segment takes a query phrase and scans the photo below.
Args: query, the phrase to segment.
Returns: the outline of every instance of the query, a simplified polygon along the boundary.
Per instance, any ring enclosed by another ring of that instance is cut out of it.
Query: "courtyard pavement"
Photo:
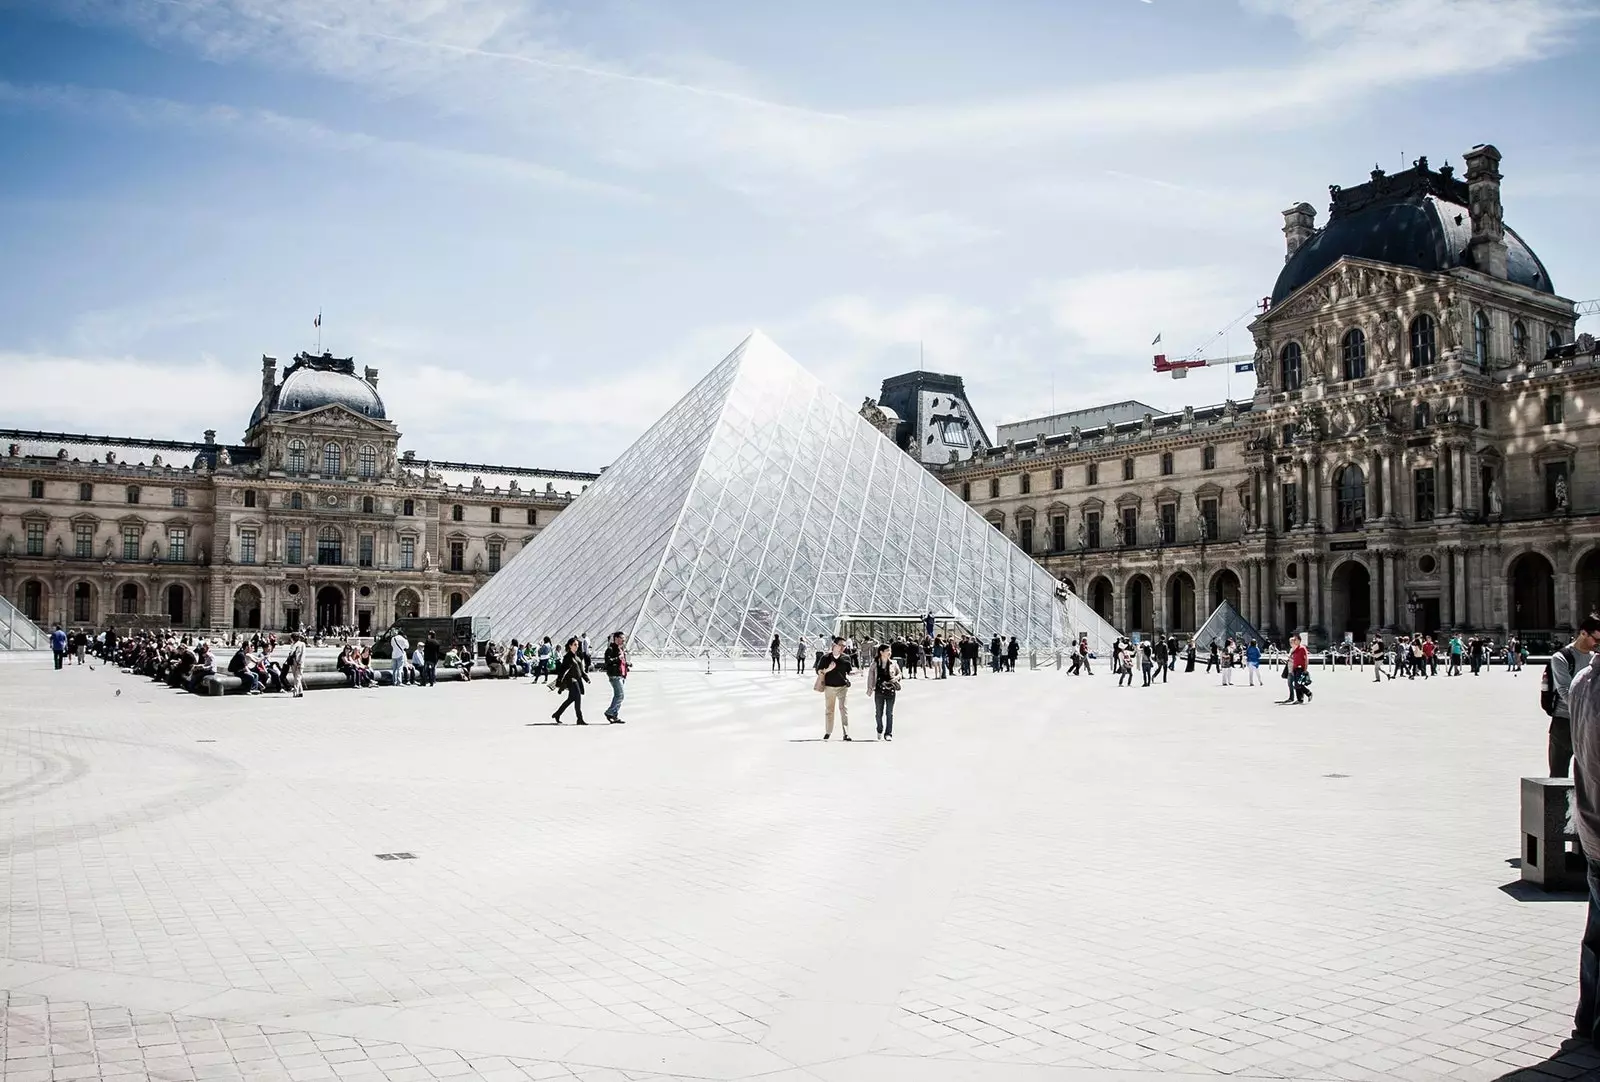
[[[1559,1054],[1575,998],[1582,901],[1518,887],[1518,776],[1543,772],[1544,732],[1535,672],[1372,685],[1367,674],[1320,674],[1313,706],[1277,707],[1282,685],[1225,688],[1200,672],[1148,690],[1049,671],[906,684],[894,743],[875,742],[866,698],[857,689],[852,743],[821,742],[821,697],[793,673],[637,671],[624,726],[551,726],[554,696],[524,681],[210,700],[106,669],[0,665],[0,854],[5,860],[0,968],[5,1082],[124,1077],[275,1080],[766,1079],[772,1082],[1078,1082],[1089,1079],[1537,1079],[1600,1076],[1593,1054]]]

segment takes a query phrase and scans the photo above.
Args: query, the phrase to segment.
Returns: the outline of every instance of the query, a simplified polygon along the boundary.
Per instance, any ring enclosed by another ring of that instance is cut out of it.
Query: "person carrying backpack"
[[[1569,691],[1574,676],[1588,665],[1592,654],[1600,640],[1600,616],[1590,614],[1582,620],[1573,641],[1553,654],[1547,664],[1540,683],[1540,704],[1551,719],[1548,735],[1548,768],[1550,777],[1568,777],[1573,753],[1569,701]]]

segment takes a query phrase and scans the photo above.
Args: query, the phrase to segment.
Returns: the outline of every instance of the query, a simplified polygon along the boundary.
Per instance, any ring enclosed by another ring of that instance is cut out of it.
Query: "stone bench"
[[[302,687],[307,691],[350,687],[346,676],[335,668],[302,671]],[[244,683],[239,677],[226,674],[217,674],[205,678],[202,682],[202,693],[208,696],[243,693]],[[440,665],[436,674],[437,681],[444,682],[462,680],[459,668]],[[488,679],[490,675],[487,665],[477,664],[472,669],[472,679]],[[375,669],[375,674],[380,678],[386,676],[389,669]]]

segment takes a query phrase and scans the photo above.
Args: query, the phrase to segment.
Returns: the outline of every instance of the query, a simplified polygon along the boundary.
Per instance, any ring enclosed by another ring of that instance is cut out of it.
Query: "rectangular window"
[[[79,497],[80,501],[92,501],[93,497],[93,485],[89,483],[80,483],[79,490]]]
[[[135,505],[140,503],[140,490],[139,486],[128,486],[125,491],[126,502],[131,505]]]
[[[1086,475],[1085,480],[1087,485],[1093,486],[1098,484],[1098,463],[1091,463],[1086,465]]]
[[[1033,540],[1034,530],[1034,521],[1030,519],[1021,519],[1019,523],[1019,543],[1023,553],[1032,554],[1034,550]]]
[[[1031,493],[1031,474],[1025,473],[1020,476],[1019,482],[1020,486],[1019,491],[1023,494],[1027,494]]]
[[[1099,512],[1089,512],[1085,514],[1086,536],[1086,546],[1090,549],[1099,549],[1101,545],[1101,516]]]
[[[1000,483],[998,478],[991,478],[989,485],[989,498],[994,499],[999,498],[1000,494]]]
[[[245,490],[244,495],[244,506],[247,508],[255,508],[257,505],[257,494],[255,490]]]
[[[502,551],[503,545],[498,542],[490,542],[488,545],[488,569],[490,573],[498,572],[501,566]]]
[[[253,529],[240,529],[239,534],[240,545],[239,550],[239,563],[244,564],[255,564],[257,554],[257,532]]]
[[[1123,459],[1122,470],[1123,481],[1130,481],[1134,479],[1135,473],[1135,466],[1134,459],[1130,458]]]
[[[129,526],[123,528],[122,534],[123,544],[123,560],[138,560],[141,537],[141,530],[137,527]]]
[[[44,556],[45,542],[46,525],[41,522],[27,522],[26,527],[26,555],[31,556]]]
[[[1546,463],[1544,467],[1545,495],[1545,509],[1547,513],[1566,510],[1570,503],[1568,493],[1568,464],[1562,461]]]
[[[1175,544],[1177,539],[1177,509],[1175,504],[1167,503],[1159,506],[1159,516],[1161,539],[1164,544]]]
[[[1219,528],[1219,514],[1218,501],[1214,499],[1206,499],[1201,502],[1201,519],[1204,529],[1204,536],[1207,541],[1215,541],[1220,537]]]
[[[173,507],[183,507],[187,505],[187,493],[185,489],[173,489],[171,502]],[[253,506],[253,502],[246,505]]]
[[[1136,508],[1128,507],[1122,510],[1122,538],[1121,542],[1124,547],[1134,546],[1137,542],[1138,534],[1138,512]]]
[[[501,507],[490,507],[490,522],[494,524],[499,524],[501,521]]]
[[[303,444],[296,442],[291,444],[288,451],[287,466],[288,472],[298,474],[306,473],[306,452]]]
[[[1430,521],[1435,517],[1435,473],[1432,467],[1413,470],[1414,520],[1419,522]]]
[[[302,563],[303,557],[303,534],[301,530],[289,530],[286,535],[285,554],[286,563],[292,565],[298,565]]]
[[[1216,465],[1216,448],[1213,446],[1206,446],[1202,452],[1202,470],[1209,470],[1215,469]]]
[[[93,555],[94,527],[88,524],[79,524],[74,527],[75,547],[75,556],[79,558],[91,558]]]
[[[961,487],[961,499],[966,502],[971,502],[971,486],[970,482],[962,482]]]
[[[342,566],[342,536],[337,529],[330,527],[325,527],[319,533],[317,540],[317,563],[321,566]]]
[[[29,480],[29,495],[31,499],[43,499],[45,494],[45,485],[44,480]]]
[[[532,526],[537,526],[537,508],[528,508],[526,512],[526,517],[527,525]]]
[[[450,546],[450,570],[454,572],[460,572],[464,570],[464,543],[459,541],[451,541]]]
[[[400,539],[400,568],[410,570],[415,568],[415,551],[416,543],[415,538],[407,536]]]
[[[1064,487],[1064,471],[1060,468],[1055,468],[1052,473],[1052,489],[1059,490]]]
[[[186,556],[187,529],[171,528],[168,531],[168,549],[167,556],[169,561],[176,562],[183,562]],[[253,536],[252,538],[252,553],[253,551]]]
[[[1160,471],[1161,475],[1166,476],[1172,475],[1174,471],[1174,460],[1172,452],[1165,452],[1161,454],[1160,463]]]
[[[1299,515],[1298,506],[1298,485],[1292,482],[1281,485],[1280,494],[1281,528],[1284,532],[1291,530],[1297,525]]]
[[[371,568],[374,564],[374,553],[375,537],[371,534],[361,534],[358,538],[358,566]]]
[[[1543,422],[1547,425],[1558,425],[1564,422],[1564,403],[1561,394],[1552,394],[1546,397],[1544,404],[1545,417]]]
[[[1051,550],[1058,553],[1066,551],[1066,517],[1062,515],[1057,515],[1051,517]]]

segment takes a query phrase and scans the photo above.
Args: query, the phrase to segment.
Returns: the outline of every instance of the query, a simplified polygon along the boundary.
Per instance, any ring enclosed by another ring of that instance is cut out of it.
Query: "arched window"
[[[1511,327],[1513,352],[1516,357],[1521,358],[1526,356],[1528,345],[1528,338],[1526,326],[1521,320],[1514,320]]]
[[[1364,475],[1356,465],[1346,465],[1340,469],[1335,479],[1335,487],[1337,495],[1336,530],[1343,532],[1360,530],[1364,527],[1366,509]]]
[[[341,474],[342,456],[341,449],[337,443],[329,442],[324,446],[324,453],[323,472],[325,476],[336,477]]]
[[[1415,318],[1410,325],[1410,359],[1412,368],[1427,367],[1436,361],[1436,348],[1435,323],[1430,315],[1423,314]]]
[[[42,623],[44,619],[44,586],[39,580],[30,580],[23,585],[23,604],[22,608],[24,616],[37,623]]]
[[[317,546],[317,564],[322,565],[336,566],[342,564],[342,535],[336,527],[326,526],[319,531]]]
[[[296,474],[302,474],[306,472],[306,444],[301,440],[295,439],[288,444],[287,467],[288,472]]]
[[[1420,431],[1431,425],[1432,421],[1431,407],[1427,402],[1422,401],[1415,404],[1413,420],[1415,429]]]
[[[359,476],[365,479],[371,479],[377,475],[377,456],[375,448],[369,445],[364,445],[359,449],[358,462]]]
[[[449,598],[449,610],[452,615],[458,611],[465,603],[465,598],[463,594],[459,592],[452,592]]]
[[[299,510],[303,509],[303,495],[299,492],[295,492],[290,495],[290,509]]]
[[[121,588],[119,594],[119,612],[124,615],[138,614],[139,598],[138,586],[133,583],[126,583]]]
[[[78,582],[73,589],[73,621],[81,623],[88,623],[92,618],[92,587],[87,582]]]
[[[1298,391],[1302,385],[1302,351],[1298,343],[1290,342],[1284,346],[1280,354],[1280,379],[1283,391]]]
[[[1563,341],[1560,328],[1551,328],[1548,333],[1547,338],[1547,347],[1551,349],[1556,349],[1563,345]]]
[[[1487,314],[1481,308],[1474,311],[1472,322],[1474,358],[1475,362],[1479,368],[1486,371],[1489,364],[1489,330],[1490,326]]]
[[[451,515],[452,521],[458,522],[463,521],[464,513],[462,505],[453,505]]]
[[[1343,337],[1341,345],[1342,363],[1344,379],[1348,381],[1364,378],[1366,374],[1366,342],[1364,332],[1359,328],[1352,328]]]

